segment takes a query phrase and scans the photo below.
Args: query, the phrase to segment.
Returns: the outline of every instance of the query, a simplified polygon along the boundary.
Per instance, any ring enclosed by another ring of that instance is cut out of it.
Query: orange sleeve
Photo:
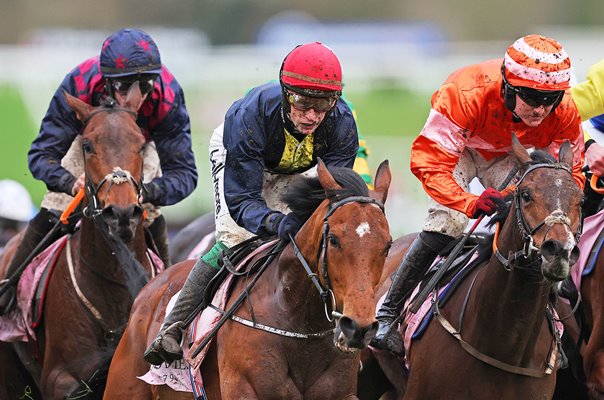
[[[412,147],[410,165],[412,173],[420,180],[426,193],[437,202],[445,206],[466,214],[469,206],[478,196],[470,193],[463,189],[454,179],[453,172],[465,148],[474,128],[475,122],[479,119],[472,98],[467,98],[461,93],[457,84],[448,80],[432,97],[432,108],[425,125],[420,134],[415,140]]]
[[[453,171],[460,157],[445,150],[437,143],[423,135],[419,135],[415,140],[412,146],[410,166],[412,172],[421,182],[426,193],[436,201],[445,206],[466,214],[466,216],[469,205],[479,197],[466,191],[454,180]]]

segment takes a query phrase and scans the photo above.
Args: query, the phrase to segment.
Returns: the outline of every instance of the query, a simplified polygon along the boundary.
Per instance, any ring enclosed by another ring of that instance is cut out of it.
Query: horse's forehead
[[[113,147],[117,150],[123,150],[129,146],[141,146],[144,142],[144,136],[132,118],[126,114],[122,113],[109,113],[105,114],[99,114],[97,118],[92,119],[90,124],[86,128],[83,133],[83,137],[101,145],[106,145]]]
[[[341,212],[340,217],[347,229],[352,228],[357,235],[350,235],[350,238],[354,240],[361,239],[370,234],[377,235],[376,229],[382,219],[376,216],[376,212],[380,214],[382,213],[380,207],[374,204],[349,203],[341,207]]]

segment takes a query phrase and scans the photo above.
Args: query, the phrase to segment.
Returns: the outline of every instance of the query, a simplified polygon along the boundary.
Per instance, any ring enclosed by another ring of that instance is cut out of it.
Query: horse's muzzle
[[[568,277],[571,268],[577,261],[579,257],[579,249],[577,245],[574,245],[570,251],[560,242],[556,240],[546,240],[541,246],[540,250],[542,258],[542,271],[545,278],[554,282],[562,281]]]
[[[141,207],[137,205],[131,205],[124,207],[113,205],[109,205],[103,209],[101,214],[104,221],[107,225],[109,229],[109,232],[120,237],[125,243],[129,243],[133,239],[136,229],[142,220],[143,211]]]
[[[378,321],[373,321],[370,325],[362,327],[354,320],[346,316],[342,316],[336,325],[334,336],[334,345],[340,350],[344,352],[353,352],[360,349],[365,349],[368,345],[370,341],[376,334],[378,327]]]

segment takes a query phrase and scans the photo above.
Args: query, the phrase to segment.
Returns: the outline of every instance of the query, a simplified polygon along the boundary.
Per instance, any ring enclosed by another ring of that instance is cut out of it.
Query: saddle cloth
[[[211,303],[215,307],[207,307],[193,321],[185,334],[192,346],[184,346],[183,352],[186,363],[182,360],[178,360],[170,364],[164,363],[159,366],[152,366],[146,374],[138,378],[152,385],[167,385],[175,391],[193,392],[196,398],[204,399],[205,393],[203,389],[203,383],[199,368],[211,344],[211,340],[196,357],[192,359],[191,354],[209,334],[219,321],[223,314],[215,309],[224,310],[234,276],[230,273],[217,290]],[[260,246],[248,255],[236,266],[236,270],[242,270],[258,254],[275,245],[276,241],[270,241]],[[180,292],[172,297],[166,308],[166,316],[173,307]]]

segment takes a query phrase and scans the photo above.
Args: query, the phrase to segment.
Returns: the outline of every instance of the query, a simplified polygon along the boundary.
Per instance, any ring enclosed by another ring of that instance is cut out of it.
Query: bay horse
[[[374,290],[378,283],[391,242],[388,223],[383,210],[391,178],[387,162],[382,163],[376,175],[375,191],[370,192],[362,179],[352,170],[337,168],[328,170],[321,161],[318,167],[318,179],[301,178],[296,184],[290,185],[284,199],[291,209],[306,221],[295,237],[296,251],[291,243],[268,266],[247,296],[246,305],[237,309],[234,316],[246,320],[254,320],[266,330],[250,327],[230,319],[218,331],[200,368],[208,399],[355,399],[359,354],[358,349],[365,348],[377,330]],[[143,359],[144,350],[154,338],[162,322],[166,304],[180,288],[194,262],[187,261],[175,265],[155,278],[142,290],[133,307],[129,323],[117,349],[109,371],[105,399],[191,399],[191,393],[176,392],[166,385],[151,386],[135,377],[149,372],[149,366]],[[234,280],[232,292],[236,295],[246,290],[246,284],[251,278],[241,277]],[[228,301],[227,309],[235,300],[233,295]]]
[[[143,211],[139,202],[142,186],[144,137],[136,122],[137,111],[143,101],[138,84],[133,84],[123,104],[108,103],[100,107],[94,107],[66,93],[66,100],[84,126],[81,134],[84,164],[86,196],[82,203],[83,213],[80,228],[68,238],[48,281],[41,328],[36,330],[37,342],[28,344],[16,343],[20,348],[19,355],[26,354],[24,362],[37,364],[37,368],[31,369],[44,399],[84,398],[89,399],[101,397],[109,363],[127,321],[131,306],[137,293],[151,277],[151,262],[148,256],[143,225]],[[11,365],[1,365],[0,369],[15,368]]]
[[[530,156],[514,136],[511,149],[522,169],[508,209],[501,211],[492,219],[497,225],[496,234],[480,254],[483,258],[451,294],[444,305],[433,296],[432,318],[422,335],[413,341],[407,353],[409,368],[407,377],[400,359],[383,350],[374,352],[375,360],[365,354],[367,360],[359,381],[359,397],[363,399],[377,399],[388,389],[388,398],[421,399],[486,399],[551,399],[555,388],[558,335],[553,331],[550,301],[557,293],[558,284],[567,277],[578,256],[577,243],[581,228],[581,211],[582,193],[572,176],[572,152],[568,143],[561,145],[558,162],[544,151],[534,151]],[[379,379],[383,386],[362,390],[369,376]],[[398,265],[404,254],[391,252],[386,266]],[[408,245],[408,237],[404,245],[397,247],[404,253]],[[374,370],[379,366],[381,375]],[[389,386],[383,382],[388,378]]]

